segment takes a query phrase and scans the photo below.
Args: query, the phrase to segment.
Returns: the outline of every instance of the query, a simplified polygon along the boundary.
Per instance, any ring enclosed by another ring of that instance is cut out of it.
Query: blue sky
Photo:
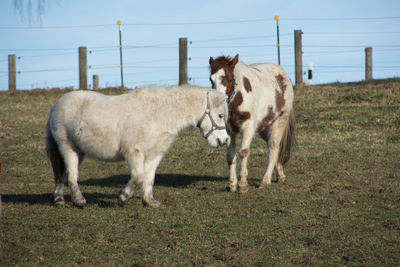
[[[203,86],[209,86],[208,60],[210,56],[231,55],[239,54],[241,60],[248,64],[259,62],[277,62],[275,14],[280,16],[281,63],[294,82],[294,30],[299,29],[303,30],[303,63],[305,72],[310,61],[314,67],[314,84],[319,83],[359,81],[364,79],[365,47],[373,46],[373,77],[377,78],[400,77],[400,0],[373,1],[369,0],[325,1],[309,0],[301,1],[235,0],[172,1],[139,1],[71,0],[45,1],[45,12],[40,19],[16,12],[14,6],[14,0],[2,0],[0,4],[0,90],[8,90],[7,61],[8,54],[17,54],[17,89],[65,87],[78,87],[78,46],[86,46],[88,50],[88,79],[90,87],[94,73],[100,76],[100,87],[120,85],[118,20],[122,20],[122,31],[125,86],[131,88],[148,84],[169,85],[178,84],[178,38],[187,37],[189,42],[188,55],[191,59],[188,64],[190,83]],[[37,0],[32,0],[34,10]]]

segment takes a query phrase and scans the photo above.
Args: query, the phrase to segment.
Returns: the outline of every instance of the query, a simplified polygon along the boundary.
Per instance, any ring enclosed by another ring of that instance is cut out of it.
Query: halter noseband
[[[226,126],[218,126],[215,122],[211,115],[210,111],[210,105],[208,97],[210,91],[207,91],[207,98],[206,96],[207,102],[206,109],[203,114],[199,121],[198,120],[197,127],[199,127],[201,129],[200,127],[204,120],[206,116],[208,116],[211,122],[212,127],[211,128],[208,132],[208,133],[203,136],[207,139],[210,135],[211,135],[213,131],[218,130],[226,130]]]

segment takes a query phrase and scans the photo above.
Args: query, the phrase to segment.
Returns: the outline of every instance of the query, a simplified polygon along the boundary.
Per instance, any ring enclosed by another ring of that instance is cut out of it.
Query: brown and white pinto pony
[[[263,188],[271,184],[271,179],[275,166],[279,183],[285,180],[283,169],[284,164],[289,160],[292,147],[294,142],[295,120],[293,108],[294,94],[292,84],[287,74],[279,65],[267,63],[247,65],[239,60],[239,54],[233,58],[224,56],[214,59],[210,57],[209,61],[211,74],[209,79],[216,90],[224,92],[228,97],[229,116],[228,121],[228,133],[230,137],[227,143],[227,160],[230,172],[229,187],[226,188],[232,192],[236,191],[238,182],[236,171],[236,137],[239,133],[242,138],[239,151],[240,163],[240,172],[239,193],[246,193],[248,189],[247,178],[248,174],[247,165],[251,142],[256,132],[267,142],[269,151],[267,169],[258,188]]]

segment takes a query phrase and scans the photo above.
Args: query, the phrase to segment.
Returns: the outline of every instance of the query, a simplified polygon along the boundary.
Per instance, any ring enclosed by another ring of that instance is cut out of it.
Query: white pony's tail
[[[291,155],[291,151],[294,145],[295,141],[295,119],[294,112],[295,111],[291,110],[287,124],[280,144],[279,157],[279,162],[283,165],[289,161]]]
[[[47,155],[51,163],[54,175],[55,183],[57,185],[61,183],[61,178],[65,170],[65,165],[62,157],[59,151],[58,146],[50,130],[49,121],[47,124],[46,149]]]

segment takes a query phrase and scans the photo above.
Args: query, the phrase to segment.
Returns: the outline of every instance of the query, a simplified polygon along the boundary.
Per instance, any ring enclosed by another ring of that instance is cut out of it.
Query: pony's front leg
[[[248,192],[248,180],[247,182],[248,171],[247,167],[249,154],[250,154],[250,145],[254,135],[254,130],[253,132],[252,127],[250,127],[243,130],[242,135],[241,147],[239,152],[240,162],[240,176],[239,189],[239,193],[244,193]]]
[[[229,170],[229,178],[228,185],[226,189],[231,192],[236,192],[237,188],[237,184],[236,163],[236,133],[235,135],[234,133],[229,135],[227,143],[226,152],[227,161]]]
[[[160,206],[160,202],[154,199],[153,192],[153,188],[155,176],[155,171],[154,173],[146,174],[142,185],[143,193],[143,204],[146,206],[157,208]]]
[[[141,183],[143,178],[144,170],[144,155],[139,149],[135,149],[135,150],[130,152],[126,157],[128,167],[130,171],[131,177],[126,186],[123,187],[119,192],[118,200],[118,204],[121,206],[125,205],[134,194],[134,189],[136,185]]]
[[[125,205],[134,194],[134,190],[137,182],[135,177],[132,174],[131,177],[127,185],[120,189],[118,197],[118,203],[121,207]]]

